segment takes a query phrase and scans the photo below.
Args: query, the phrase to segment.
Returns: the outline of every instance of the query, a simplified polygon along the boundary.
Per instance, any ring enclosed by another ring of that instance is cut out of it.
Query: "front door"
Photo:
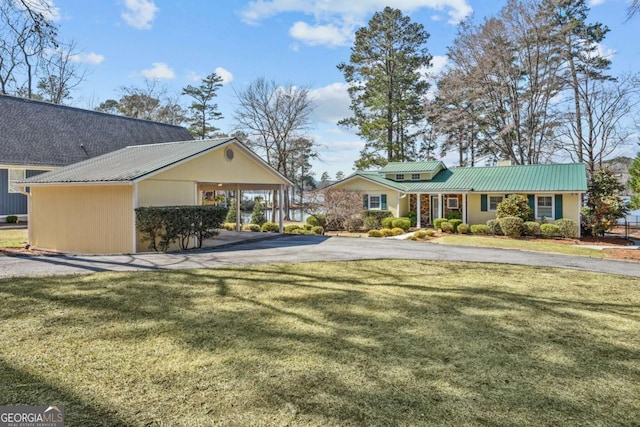
[[[439,202],[440,202],[439,196],[435,195],[432,195],[431,198],[430,202],[431,220],[431,224],[433,224],[433,220],[437,218],[440,218],[440,206]]]

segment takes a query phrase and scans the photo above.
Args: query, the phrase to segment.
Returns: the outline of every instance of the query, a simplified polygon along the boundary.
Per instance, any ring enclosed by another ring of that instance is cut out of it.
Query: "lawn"
[[[28,233],[27,229],[4,229],[0,231],[0,248],[19,248],[24,247],[28,240]]]
[[[564,425],[637,425],[640,414],[640,290],[638,279],[565,270],[465,263],[406,261],[366,261],[337,263],[280,264],[206,270],[100,274],[59,277],[0,280],[0,403],[5,404],[63,404],[68,425],[198,426],[211,425],[447,425]]]

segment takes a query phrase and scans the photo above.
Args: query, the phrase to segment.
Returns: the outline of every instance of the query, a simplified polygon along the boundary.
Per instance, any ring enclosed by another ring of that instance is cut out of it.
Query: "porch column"
[[[417,225],[416,223],[417,228],[421,228],[421,194],[417,193],[416,195],[417,199],[416,203],[417,213]]]
[[[467,218],[467,194],[465,193],[463,194],[462,195],[462,219],[464,223],[468,223]]]
[[[578,198],[577,196],[578,202],[577,218],[578,226],[578,239],[582,238],[581,237],[581,222],[582,210],[581,212],[582,206],[582,194],[578,192]]]
[[[236,231],[241,231],[241,199],[240,184],[237,184],[236,187]]]
[[[439,205],[439,218],[443,218],[444,216],[444,202],[443,195],[442,193],[438,193]]]
[[[280,185],[279,187],[278,194],[278,201],[279,223],[279,233],[284,233],[284,224],[283,220],[284,216],[283,204],[284,198],[284,185]]]

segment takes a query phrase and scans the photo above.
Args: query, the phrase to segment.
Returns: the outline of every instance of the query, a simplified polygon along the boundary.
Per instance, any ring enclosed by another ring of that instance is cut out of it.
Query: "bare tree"
[[[67,99],[71,99],[71,91],[81,84],[84,79],[87,70],[80,66],[74,59],[79,53],[76,49],[77,47],[75,40],[65,45],[61,43],[50,56],[45,59],[42,65],[42,74],[37,86],[44,100],[57,104],[61,104]]]
[[[640,13],[640,0],[632,0],[630,5],[628,6],[627,11],[627,20],[629,20],[633,18]]]
[[[300,146],[294,142],[303,136],[311,126],[310,116],[314,107],[307,87],[303,87],[291,85],[279,85],[274,81],[263,77],[255,80],[243,90],[236,93],[238,103],[235,112],[235,119],[237,123],[237,128],[247,136],[246,143],[262,155],[269,164],[288,178],[294,178],[290,169],[291,158],[300,151]],[[289,195],[287,192],[285,199],[285,211],[288,219]],[[272,220],[275,220],[275,210],[272,210]],[[308,152],[314,151],[312,146]]]

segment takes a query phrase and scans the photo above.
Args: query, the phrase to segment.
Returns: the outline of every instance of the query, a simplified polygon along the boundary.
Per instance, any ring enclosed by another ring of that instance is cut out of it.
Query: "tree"
[[[320,188],[323,188],[328,185],[328,184],[331,179],[329,173],[326,171],[324,171],[321,176],[320,181]]]
[[[604,233],[614,228],[617,224],[618,219],[625,216],[627,209],[623,201],[619,195],[624,188],[617,180],[614,174],[609,170],[605,168],[600,168],[590,178],[588,186],[586,207],[582,210],[582,217],[583,227],[595,236],[604,236]]]
[[[78,53],[75,40],[67,44],[60,44],[50,56],[45,59],[41,67],[42,75],[38,82],[37,87],[40,90],[39,95],[46,101],[61,105],[66,99],[71,99],[71,91],[79,85],[84,79],[85,71],[79,67],[73,59]]]
[[[640,11],[640,0],[632,0],[630,5],[628,6],[627,11],[627,20],[629,20],[635,17]]]
[[[629,186],[632,192],[630,206],[634,209],[640,209],[640,151],[636,156],[631,165],[629,171],[631,177],[629,181]]]
[[[185,110],[179,105],[178,96],[171,95],[165,87],[159,86],[157,80],[153,80],[145,79],[145,83],[143,87],[131,86],[118,88],[121,95],[119,100],[108,99],[99,105],[96,109],[98,111],[121,115],[135,118],[160,122],[175,125],[181,125],[185,120]]]
[[[210,138],[212,133],[219,129],[209,124],[211,120],[219,120],[223,118],[222,113],[218,112],[218,105],[212,102],[217,95],[217,90],[222,87],[222,79],[215,72],[210,74],[202,80],[200,85],[196,87],[189,85],[183,89],[182,94],[190,96],[194,100],[188,108],[191,114],[188,118],[190,122],[189,131],[196,137],[203,139]]]
[[[251,219],[251,224],[256,224],[261,226],[266,222],[267,222],[266,218],[264,214],[264,207],[261,200],[256,200],[253,209]]]
[[[422,107],[424,96],[430,85],[419,72],[431,66],[431,56],[427,51],[425,45],[429,35],[421,24],[413,22],[399,10],[387,7],[381,12],[375,13],[366,27],[362,27],[356,32],[354,45],[351,49],[350,62],[338,64],[338,69],[342,72],[347,83],[353,116],[339,121],[340,125],[357,128],[357,134],[367,141],[355,165],[359,169],[365,169],[376,165],[380,166],[392,161],[410,161],[415,157],[415,148],[413,144],[416,135],[421,135],[424,122]]]
[[[338,171],[335,177],[336,181],[340,181],[344,179],[345,177],[345,175],[343,171]]]
[[[352,217],[360,217],[362,210],[363,192],[355,190],[333,189],[327,189],[322,192],[323,196],[323,200],[322,204],[325,215],[327,230],[339,230],[344,229],[345,222]]]
[[[291,169],[292,159],[299,155],[301,149],[306,150],[309,155],[315,151],[315,144],[306,145],[303,149],[297,142],[301,138],[305,138],[305,132],[311,128],[311,116],[314,106],[307,87],[289,85],[283,86],[265,78],[258,78],[251,83],[241,92],[236,93],[238,102],[235,112],[235,118],[238,130],[242,131],[246,136],[246,144],[262,155],[269,164],[289,179],[293,179],[293,173]],[[288,220],[290,196],[288,190],[285,190],[284,211]],[[272,221],[275,221],[275,209],[272,209]]]

